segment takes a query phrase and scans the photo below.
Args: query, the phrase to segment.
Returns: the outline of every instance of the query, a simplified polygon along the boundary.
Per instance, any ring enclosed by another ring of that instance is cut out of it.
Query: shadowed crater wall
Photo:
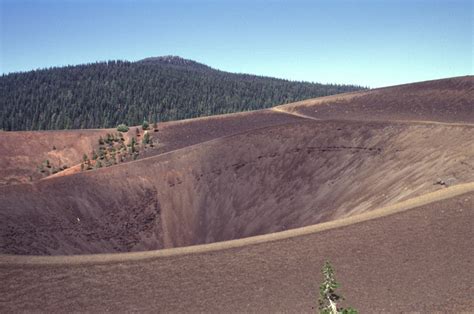
[[[246,133],[223,138],[155,157],[74,175],[54,178],[34,183],[0,188],[0,253],[10,254],[59,255],[137,251],[175,247],[235,239],[290,229],[357,214],[445,187],[436,183],[440,179],[447,184],[455,184],[474,180],[474,145],[471,140],[474,136],[474,128],[467,126],[369,122],[311,121],[269,127]]]

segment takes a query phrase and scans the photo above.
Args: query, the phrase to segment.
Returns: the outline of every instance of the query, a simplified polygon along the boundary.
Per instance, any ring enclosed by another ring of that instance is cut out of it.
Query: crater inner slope
[[[61,255],[137,251],[177,247],[235,239],[296,228],[357,214],[455,184],[474,181],[473,127],[412,123],[337,121],[307,121],[263,128],[254,131],[222,138],[165,154],[107,168],[26,184],[3,187],[0,196],[0,254]]]

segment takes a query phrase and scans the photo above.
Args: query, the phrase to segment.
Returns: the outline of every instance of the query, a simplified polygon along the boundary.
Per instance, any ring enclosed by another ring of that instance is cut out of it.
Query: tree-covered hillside
[[[284,103],[315,97],[357,90],[359,86],[339,85],[328,85],[299,82],[242,74],[235,74],[216,70],[197,62],[176,57],[160,57],[145,59],[137,62],[113,61],[38,70],[28,72],[7,74],[0,77],[0,129],[9,130],[35,130],[114,127],[120,123],[131,125],[140,124],[145,118],[149,121],[166,121],[265,108]]]

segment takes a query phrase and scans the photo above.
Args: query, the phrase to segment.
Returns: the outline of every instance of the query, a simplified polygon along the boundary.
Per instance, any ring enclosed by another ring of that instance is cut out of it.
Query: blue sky
[[[118,59],[134,61],[150,56],[177,55],[204,63],[222,70],[317,82],[350,83],[375,87],[454,76],[473,74],[473,6],[471,1],[403,0],[316,1],[210,0],[141,1],[121,0],[116,1],[46,0],[27,1],[19,0],[0,0],[0,73],[6,73],[55,66]]]

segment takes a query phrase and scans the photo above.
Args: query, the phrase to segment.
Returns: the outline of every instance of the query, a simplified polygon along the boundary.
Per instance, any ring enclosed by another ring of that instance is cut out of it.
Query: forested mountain
[[[35,130],[113,127],[120,123],[131,125],[140,124],[145,118],[149,121],[166,121],[265,108],[281,104],[309,98],[362,89],[358,86],[342,85],[327,85],[292,81],[252,75],[229,73],[213,69],[197,62],[176,57],[155,57],[136,62],[120,61],[112,61],[7,74],[0,77],[0,130]]]

